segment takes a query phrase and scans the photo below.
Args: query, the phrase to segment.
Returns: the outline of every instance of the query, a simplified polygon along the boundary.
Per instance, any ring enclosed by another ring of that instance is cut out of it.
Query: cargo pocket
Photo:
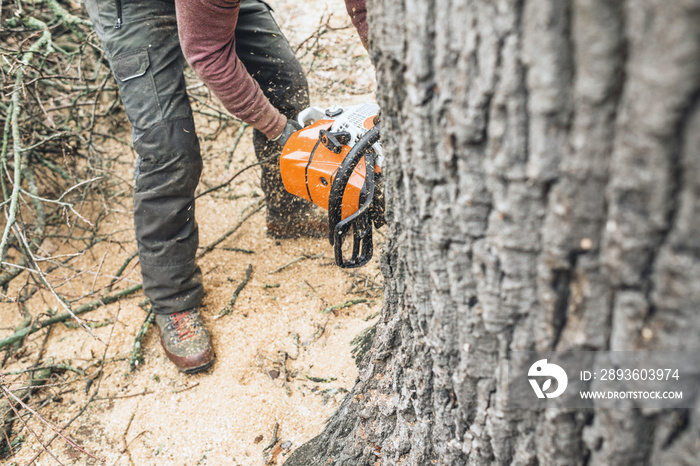
[[[147,50],[138,50],[121,53],[112,59],[112,69],[120,90],[121,98],[128,117],[133,127],[133,141],[138,140],[143,133],[156,123],[162,120],[162,114],[152,74],[150,68],[150,62]]]
[[[114,60],[115,75],[118,80],[125,82],[145,75],[148,69],[150,62],[148,57],[148,53],[145,49],[144,51],[128,52],[118,55]]]

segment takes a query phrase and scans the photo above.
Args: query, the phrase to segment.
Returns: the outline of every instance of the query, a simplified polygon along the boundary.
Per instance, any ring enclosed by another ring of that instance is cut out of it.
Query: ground
[[[141,293],[82,316],[86,322],[95,323],[94,337],[86,331],[59,324],[28,337],[22,349],[8,358],[2,370],[11,389],[19,389],[20,371],[42,360],[42,365],[65,364],[86,374],[57,370],[51,387],[40,390],[30,403],[49,422],[59,427],[78,416],[63,433],[107,465],[281,464],[290,451],[317,435],[356,379],[357,371],[351,352],[351,341],[374,323],[381,304],[381,282],[376,255],[370,265],[352,272],[336,268],[327,239],[276,240],[265,237],[263,211],[259,211],[199,261],[206,285],[203,316],[212,329],[217,358],[214,368],[201,375],[186,376],[169,363],[161,350],[156,329],[151,328],[143,341],[143,361],[131,372],[129,361],[135,338],[146,316]],[[276,17],[294,47],[301,44],[299,56],[309,73],[313,105],[346,105],[374,100],[374,70],[346,14],[342,0],[286,1],[271,1]],[[65,276],[62,292],[78,296],[102,288],[135,248],[131,223],[131,198],[127,190],[122,205],[111,206],[112,212],[99,228],[111,230],[113,241],[101,243],[74,263],[76,277]],[[244,173],[227,188],[197,199],[201,247],[212,243],[260,201],[259,172],[254,168]],[[223,130],[215,139],[202,142],[205,165],[199,192],[225,181],[241,168],[254,162],[250,129],[246,130],[227,165],[238,127]],[[24,427],[17,421],[13,431],[26,439],[7,462],[23,465],[41,452],[36,464],[55,464],[28,427],[46,444],[55,430],[33,415]],[[47,447],[64,464],[101,464],[58,438]],[[9,336],[21,320],[16,303],[0,303],[0,339]],[[249,263],[254,271],[228,316],[217,317],[243,279]],[[141,281],[136,260],[128,266],[119,288]],[[48,309],[61,310],[47,293],[43,301],[29,308],[35,318]],[[69,254],[58,239],[41,246],[50,255]],[[127,181],[134,154],[124,153],[125,162],[114,169]],[[362,297],[367,301],[324,314],[329,307]],[[208,122],[198,115],[198,130],[207,133]],[[278,272],[273,271],[299,258],[303,258]],[[125,151],[115,143],[114,151]],[[52,276],[54,285],[61,277]]]

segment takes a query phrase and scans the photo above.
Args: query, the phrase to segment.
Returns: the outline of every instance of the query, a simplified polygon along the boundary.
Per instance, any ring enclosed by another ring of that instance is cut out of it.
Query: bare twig
[[[323,257],[323,254],[310,255],[306,254],[299,257],[287,263],[268,273],[269,274],[274,274],[279,272],[301,261],[306,260],[313,260],[318,259]]]
[[[128,265],[134,258],[138,256],[138,251],[136,251],[130,255],[124,262],[122,265],[115,274],[115,277],[121,277],[121,275],[124,271]],[[115,278],[115,280],[110,283],[107,287],[106,289],[107,291],[111,291],[112,287],[121,279],[119,278]]]
[[[99,459],[82,448],[76,442],[62,434],[60,430],[35,411],[16,396],[1,383],[0,386],[6,396],[12,398],[20,404],[25,409],[31,413],[45,424],[71,446],[86,454],[94,459]],[[56,457],[45,447],[45,449],[56,461],[60,463]]]
[[[36,260],[27,242],[22,233],[19,229],[15,228],[15,234],[21,241],[25,247],[25,251],[29,256],[31,261],[34,262],[35,269],[33,271],[47,288],[57,301],[61,307],[68,312],[74,320],[94,338],[100,341],[103,341],[93,333],[90,328],[80,319],[77,316],[70,308],[63,298],[57,293],[45,277],[45,275],[36,264]]]
[[[14,405],[10,400],[10,396],[7,394],[12,394],[12,396],[16,401],[22,401],[13,395],[10,391],[6,389],[4,385],[0,385],[4,395],[7,399],[12,410],[25,427],[39,443],[46,452],[57,462],[61,465],[64,466],[48,448],[48,446],[43,443],[41,439],[27,423],[17,410]]]
[[[175,390],[171,393],[175,394],[178,394],[196,387],[200,385],[200,384],[201,383],[197,382],[193,384],[188,386],[181,389]]]
[[[133,464],[133,459],[132,461],[129,451],[128,453],[129,442],[127,442],[126,438],[131,425],[136,415],[137,409],[132,412],[132,414],[130,418],[122,435],[122,439],[124,444],[123,448],[116,460],[114,464],[115,466],[123,454],[126,453],[129,457],[130,462]],[[138,409],[138,404],[137,407]]]
[[[141,343],[155,319],[155,315],[153,312],[152,308],[150,308],[148,313],[135,338],[133,347],[129,363],[130,365],[130,371],[134,371],[137,366],[139,365],[142,360],[141,349]]]
[[[66,429],[78,418],[83,415],[89,405],[94,401],[96,392],[95,392],[90,399],[86,402],[78,413],[73,417],[61,428],[59,432],[56,432],[50,440],[44,445],[42,444],[47,449],[55,439],[59,437],[60,433]],[[43,452],[41,449],[27,464],[29,465],[33,464],[39,457]]]
[[[266,158],[262,160],[249,165],[241,169],[233,175],[225,182],[206,190],[194,197],[197,199],[212,192],[216,191],[223,188],[227,186],[234,180],[243,173],[248,170],[252,168],[263,164],[272,160],[278,156],[274,155]]]
[[[125,395],[108,396],[102,397],[96,397],[95,400],[98,401],[108,401],[120,399],[127,399],[141,396],[150,395],[156,393],[156,392],[145,389],[142,392]]]
[[[255,254],[255,251],[241,248],[233,247],[224,247],[220,249],[222,249],[226,251],[241,252],[239,253],[250,254]]]
[[[264,202],[265,201],[261,200],[247,207],[244,211],[249,208],[252,207],[250,211],[233,226],[230,228],[221,236],[216,240],[205,247],[202,250],[197,256],[197,258],[200,258],[211,251],[219,244],[238,230],[243,224],[247,220],[264,207]]]
[[[234,305],[240,293],[248,283],[252,273],[253,269],[252,263],[251,265],[250,263],[246,270],[244,279],[242,280],[233,292],[232,297],[227,305],[220,311],[218,315],[213,318],[217,319],[220,318],[231,313]]]
[[[263,452],[266,452],[271,449],[278,443],[279,439],[278,440],[279,423],[275,421],[275,424],[273,428],[272,437],[270,442],[263,450]]]
[[[229,152],[229,156],[224,166],[225,169],[228,170],[233,158],[235,151],[239,144],[245,131],[249,126],[247,123],[243,123],[236,133],[232,146]]]
[[[359,304],[368,302],[369,300],[365,298],[355,298],[350,300],[349,300],[342,303],[331,306],[322,310],[321,313],[326,314],[341,309],[350,307]]]

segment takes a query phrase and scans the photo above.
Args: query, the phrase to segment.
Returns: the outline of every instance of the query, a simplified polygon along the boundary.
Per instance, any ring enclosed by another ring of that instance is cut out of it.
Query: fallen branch
[[[17,341],[46,327],[61,322],[63,322],[74,317],[69,313],[64,313],[50,318],[37,321],[30,326],[23,329],[6,338],[0,340],[0,349],[12,344]],[[96,309],[102,306],[110,304],[139,291],[143,288],[141,284],[137,284],[115,293],[106,295],[99,299],[91,301],[85,304],[80,306],[71,313],[74,315],[79,315]]]
[[[29,327],[30,323],[31,325],[32,318],[31,314],[27,311],[25,306],[23,303],[20,307],[20,311],[22,312],[23,318],[22,322],[15,328],[15,332],[19,332]],[[15,352],[19,350],[22,344],[22,340],[20,340],[15,343],[14,348],[10,351]]]
[[[66,302],[66,300],[58,294],[48,281],[44,273],[37,265],[37,261],[32,252],[28,243],[22,234],[19,228],[15,228],[15,236],[20,239],[25,249],[25,252],[30,260],[34,264],[35,270],[29,270],[36,274],[44,285],[57,301],[78,324],[84,329],[94,338],[101,341],[83,321],[77,317],[77,316]]]
[[[311,376],[307,374],[306,373],[305,377],[307,380],[318,383],[331,383],[338,380],[336,377],[326,377],[328,378],[317,377]]]
[[[13,144],[14,160],[14,173],[13,188],[10,197],[10,206],[5,227],[0,244],[0,261],[4,260],[10,231],[15,224],[19,201],[19,196],[21,188],[22,154],[20,126],[19,118],[21,106],[19,99],[24,77],[24,67],[29,65],[35,53],[45,46],[49,52],[52,46],[51,39],[51,35],[46,24],[34,18],[28,18],[27,22],[29,26],[43,31],[41,37],[31,46],[27,52],[23,54],[15,78],[15,84],[11,100],[11,124]],[[5,164],[5,158],[6,152],[3,152],[3,167]]]
[[[334,305],[322,310],[321,313],[326,314],[341,309],[350,307],[359,304],[368,302],[369,300],[365,298],[355,298],[350,300],[349,300],[339,304]]]
[[[225,248],[220,248],[227,251],[238,252],[246,254],[255,254],[255,251],[241,248],[231,247],[223,247]]]
[[[133,347],[129,362],[130,366],[130,371],[134,371],[135,368],[142,362],[143,358],[141,354],[141,343],[143,339],[146,335],[150,327],[153,323],[155,319],[155,315],[151,308],[148,313],[135,338]]]
[[[224,167],[227,171],[233,159],[233,157],[236,149],[239,144],[242,137],[245,131],[249,126],[247,123],[243,123],[238,130],[233,142],[231,150],[229,152],[229,156]]]
[[[0,261],[4,261],[8,244],[10,232],[15,223],[19,201],[21,178],[21,152],[19,138],[20,138],[19,129],[19,107],[18,98],[19,92],[17,89],[13,95],[11,107],[12,109],[11,116],[14,147],[14,174],[13,189],[10,195],[10,203],[9,212],[7,215],[7,220],[0,243]],[[3,156],[3,166],[5,161]]]
[[[323,257],[323,254],[317,254],[315,255],[303,255],[295,259],[268,273],[269,274],[274,274],[279,272],[301,261],[306,260],[313,260],[318,259]]]
[[[77,34],[79,32],[76,27],[78,25],[82,25],[92,27],[92,23],[86,20],[77,17],[71,14],[60,5],[58,3],[56,0],[46,0],[45,2],[47,5],[54,13],[60,19]]]
[[[40,371],[70,371],[75,373],[81,376],[85,376],[86,374],[84,370],[76,368],[65,363],[59,363],[46,366],[31,367],[31,368],[20,370],[5,373],[5,375],[14,375],[26,373],[32,373]]]
[[[147,390],[144,388],[143,392],[130,394],[126,395],[122,395],[102,397],[96,397],[94,401],[110,401],[120,399],[126,399],[153,394],[157,392]]]
[[[267,451],[272,449],[278,442],[278,436],[279,424],[280,423],[276,422],[273,428],[272,438],[269,444],[263,449],[263,453],[267,452]]]
[[[229,302],[219,313],[214,319],[220,318],[231,313],[234,305],[240,293],[247,284],[251,276],[253,269],[252,263],[251,265],[250,263],[246,270],[244,279],[241,281],[233,293],[231,298]]]
[[[110,317],[103,321],[99,322],[86,322],[85,324],[91,329],[93,329],[105,327],[114,323],[114,320]],[[67,328],[76,329],[80,327],[74,322],[65,322],[64,324]]]

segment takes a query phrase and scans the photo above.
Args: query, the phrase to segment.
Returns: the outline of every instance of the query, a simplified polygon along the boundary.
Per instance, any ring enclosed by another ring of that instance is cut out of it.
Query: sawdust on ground
[[[112,323],[93,329],[98,341],[83,330],[55,324],[50,333],[42,357],[43,362],[64,363],[87,370],[89,377],[73,377],[70,385],[58,383],[41,394],[48,402],[40,411],[47,420],[60,427],[77,414],[97,389],[97,396],[64,433],[109,465],[243,465],[280,464],[291,451],[319,433],[355,380],[358,373],[351,354],[351,340],[374,323],[381,304],[381,281],[376,256],[368,267],[351,272],[337,268],[332,262],[332,250],[326,239],[273,240],[264,235],[264,215],[262,210],[243,223],[240,229],[199,261],[205,283],[204,316],[212,329],[217,358],[214,368],[201,375],[185,376],[167,361],[160,347],[156,328],[150,330],[143,342],[143,362],[131,373],[128,360],[137,333],[145,317],[142,293],[83,316],[86,321]],[[318,38],[317,51],[301,58],[309,73],[313,104],[322,106],[374,101],[374,71],[345,13],[343,0],[290,1],[270,1],[291,43],[309,47],[317,40],[312,36],[331,13],[332,29]],[[130,200],[127,196],[122,207],[115,208],[102,228],[114,230],[113,243],[98,244],[74,266],[94,272],[85,279],[69,279],[61,290],[75,297],[99,288],[108,280],[93,273],[113,273],[134,250]],[[201,246],[211,243],[233,225],[260,199],[259,170],[249,170],[226,189],[198,199],[197,208]],[[202,141],[205,167],[200,190],[223,182],[237,170],[254,161],[250,130],[246,131],[234,153],[230,169],[224,168],[236,131],[224,130],[215,141]],[[43,330],[26,339],[24,350],[8,360],[4,374],[34,364],[46,334]],[[48,448],[65,464],[100,464],[58,438]],[[8,335],[21,319],[14,304],[0,304],[0,338]],[[25,428],[26,441],[14,457],[5,460],[23,465],[43,448]],[[226,306],[250,263],[254,269],[250,281],[241,293],[230,315],[216,319],[216,315]],[[33,416],[27,423],[45,443],[53,434],[53,430]],[[325,314],[321,310],[363,296],[367,302]],[[123,286],[141,281],[137,267],[128,270]],[[42,309],[32,309],[33,315],[57,305],[47,297]],[[45,452],[35,464],[56,464]],[[53,254],[61,251],[59,242],[43,246]],[[306,256],[277,273],[271,273],[279,267]],[[101,372],[93,369],[102,358],[105,362]],[[275,430],[278,441],[268,449]],[[122,176],[128,179],[128,163]]]

